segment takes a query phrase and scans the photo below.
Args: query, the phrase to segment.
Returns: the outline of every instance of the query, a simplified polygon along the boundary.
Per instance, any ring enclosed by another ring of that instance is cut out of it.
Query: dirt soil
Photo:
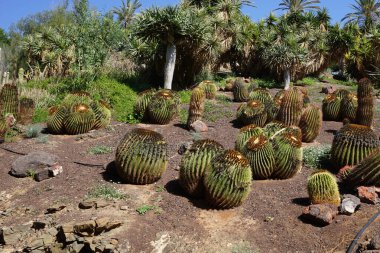
[[[110,236],[119,239],[121,246],[121,252],[287,252],[345,252],[355,235],[363,226],[379,209],[379,205],[362,204],[361,208],[351,216],[339,215],[331,225],[324,227],[314,226],[300,217],[304,208],[309,204],[306,188],[306,180],[313,170],[305,167],[297,176],[288,180],[266,180],[253,182],[251,194],[246,202],[240,207],[229,210],[212,210],[201,200],[188,199],[177,182],[181,157],[177,152],[181,143],[193,140],[196,136],[185,129],[178,119],[165,126],[139,124],[133,125],[114,122],[111,130],[100,130],[84,137],[49,135],[47,143],[40,143],[35,139],[25,139],[12,143],[4,143],[0,146],[22,153],[27,153],[38,150],[45,151],[59,156],[64,172],[57,177],[37,183],[30,178],[16,178],[8,174],[12,162],[21,155],[0,149],[0,211],[12,210],[9,216],[0,216],[0,227],[20,224],[43,217],[47,208],[57,204],[66,205],[66,209],[52,215],[58,225],[70,221],[80,221],[103,216],[115,217],[125,222],[123,226],[111,232]],[[112,162],[117,145],[123,136],[134,127],[144,127],[161,132],[169,144],[169,165],[161,180],[151,185],[139,186],[120,183],[111,169],[105,170],[102,165]],[[225,148],[233,149],[238,128],[234,127],[233,122],[238,103],[224,103],[223,107],[231,112],[228,116],[223,115],[214,122],[206,122],[209,126],[209,130],[200,137],[213,139],[223,144]],[[114,186],[129,197],[125,200],[112,201],[110,206],[100,209],[80,210],[78,204],[90,190],[101,185]],[[305,145],[318,145],[332,142],[334,132],[343,125],[339,122],[324,122],[322,132],[314,143]],[[113,147],[113,153],[100,155],[90,155],[88,149],[100,145]],[[367,230],[361,240],[380,232],[380,221],[378,218]],[[325,94],[319,93],[321,85],[310,90],[312,102],[320,104]],[[139,215],[136,209],[148,205],[155,209]],[[98,165],[93,167],[80,165],[75,162]],[[128,206],[127,210],[120,210],[120,206]],[[379,133],[379,125],[377,121],[375,130]],[[378,100],[375,107],[379,106]]]

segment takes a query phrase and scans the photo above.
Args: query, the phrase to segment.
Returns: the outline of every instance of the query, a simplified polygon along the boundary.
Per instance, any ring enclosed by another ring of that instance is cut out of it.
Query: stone
[[[64,233],[64,239],[66,243],[71,243],[77,240],[76,239],[76,238],[74,234],[72,233]]]
[[[40,151],[36,152],[32,152],[27,155],[20,157],[13,162],[11,168],[10,172],[12,176],[19,177],[26,177],[30,176],[31,172],[37,172],[46,168],[49,167],[56,165],[59,158],[55,155]]]
[[[120,221],[111,221],[109,222],[108,223],[105,229],[106,232],[121,226],[124,223]]]
[[[29,246],[28,244],[28,248],[32,250],[37,249],[44,247],[44,241],[41,239],[40,238],[33,240],[30,244]]]
[[[94,234],[96,225],[95,221],[91,220],[87,221],[81,222],[75,224],[74,227],[74,233],[83,236],[91,236]]]
[[[198,133],[201,132],[206,132],[208,131],[208,127],[205,123],[200,120],[197,120],[190,125],[190,130],[192,130]]]
[[[84,246],[84,244],[80,244],[77,242],[72,243],[68,248],[72,251],[69,252],[73,252],[77,253],[81,252]]]
[[[22,237],[22,233],[15,232],[12,228],[8,227],[5,227],[1,229],[0,238],[0,242],[7,245],[12,244],[16,244],[20,241]]]
[[[374,250],[380,250],[380,236],[379,234],[377,235],[373,238],[371,240],[368,246],[369,249]]]
[[[35,172],[35,174],[34,179],[38,182],[40,182],[46,180],[50,178],[50,173],[48,168],[47,167],[45,168],[38,170],[40,171]]]
[[[54,165],[48,169],[49,171],[49,176],[51,177],[55,177],[60,174],[63,173],[63,167],[57,164]]]
[[[67,206],[63,205],[55,205],[53,206],[52,206],[48,208],[47,207],[47,211],[46,213],[48,214],[55,213],[62,210]]]
[[[73,224],[71,223],[66,223],[68,224],[61,225],[58,229],[62,231],[64,233],[74,233],[74,231]]]
[[[80,205],[78,205],[80,209],[90,209],[94,207],[95,207],[96,203],[96,201],[94,200],[86,200],[88,201],[83,201],[78,204]]]
[[[354,213],[360,206],[360,199],[357,197],[353,195],[349,194],[345,194],[342,198],[342,202],[339,208],[340,213],[343,214],[350,215]]]
[[[183,155],[191,146],[193,142],[189,141],[190,142],[182,142],[179,147],[178,152],[178,154]]]
[[[333,205],[327,204],[318,204],[314,205],[311,205],[308,207],[304,209],[303,214],[304,217],[314,223],[318,225],[323,225],[323,226],[331,224],[336,216],[338,212],[337,207]]]
[[[325,94],[331,94],[335,92],[336,91],[336,87],[331,85],[326,85],[328,86],[323,87],[321,92]]]
[[[125,211],[129,210],[129,207],[125,205],[121,206],[120,205],[120,210]]]
[[[111,204],[107,201],[103,200],[97,200],[95,204],[96,209],[103,208],[108,206]]]
[[[102,217],[104,218],[100,218],[95,220],[96,226],[96,231],[95,229],[96,234],[99,234],[106,230],[108,223],[110,222],[110,218],[106,217]]]
[[[374,187],[369,187],[361,186],[357,188],[358,194],[359,197],[362,202],[370,204],[375,204],[379,202],[378,193],[377,195],[376,188]]]
[[[58,232],[58,230],[56,228],[52,227],[53,228],[49,228],[46,232],[52,236],[57,236]]]

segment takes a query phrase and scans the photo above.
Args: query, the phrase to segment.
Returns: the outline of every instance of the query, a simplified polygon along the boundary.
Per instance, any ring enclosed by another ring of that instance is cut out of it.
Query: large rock
[[[197,120],[190,125],[190,130],[192,130],[198,133],[202,132],[206,132],[208,131],[208,127],[205,123],[200,120]]]
[[[321,92],[325,94],[331,94],[335,92],[336,91],[336,87],[331,85],[326,85],[328,86],[323,87]]]
[[[362,202],[370,204],[375,204],[379,202],[378,193],[377,195],[376,187],[369,187],[361,186],[357,188],[358,194],[359,197]]]
[[[11,168],[10,172],[13,176],[18,177],[27,177],[33,174],[37,174],[50,168],[56,165],[59,158],[55,155],[40,151],[36,151],[38,152],[33,152],[19,158],[14,161]]]
[[[314,205],[311,205],[308,207],[304,209],[303,214],[304,217],[317,225],[323,225],[323,226],[331,224],[333,220],[336,216],[338,212],[337,207],[333,205],[327,204],[318,204]]]
[[[353,195],[349,194],[345,194],[342,199],[343,199],[339,209],[342,214],[350,215],[354,213],[360,206],[360,202],[361,203],[359,198]]]

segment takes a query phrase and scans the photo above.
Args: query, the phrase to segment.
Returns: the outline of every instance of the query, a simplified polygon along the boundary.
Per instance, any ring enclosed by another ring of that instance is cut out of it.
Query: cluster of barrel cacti
[[[111,111],[109,105],[103,101],[94,101],[87,92],[80,92],[69,94],[65,97],[60,105],[49,108],[49,115],[47,121],[47,127],[49,131],[54,134],[69,134],[73,135],[86,133],[93,129],[98,129],[106,127],[110,123],[111,117]]]
[[[178,113],[180,102],[180,98],[177,93],[171,90],[163,89],[157,91],[152,89],[140,93],[134,107],[134,113],[141,119],[150,123],[164,125],[169,123]]]
[[[356,116],[358,108],[358,99],[356,95],[347,90],[343,89],[338,89],[333,93],[326,96],[323,101],[322,104],[323,119],[329,121],[337,121],[348,120],[348,122],[355,123],[356,121]]]

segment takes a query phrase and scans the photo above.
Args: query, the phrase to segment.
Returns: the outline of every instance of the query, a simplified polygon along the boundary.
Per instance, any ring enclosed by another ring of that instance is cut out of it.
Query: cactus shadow
[[[228,123],[230,123],[232,124],[232,127],[239,129],[243,127],[243,125],[236,119],[232,120]]]
[[[311,225],[315,227],[321,228],[326,226],[329,225],[321,222],[318,222],[314,221],[308,217],[306,216],[308,215],[302,214],[299,217],[298,215],[298,219],[305,224],[307,224]]]
[[[324,131],[327,133],[330,133],[334,135],[337,133],[337,130],[332,129],[328,129]]]
[[[296,198],[292,199],[292,203],[296,204],[300,206],[305,206],[305,207],[310,205],[310,201],[309,198],[305,197],[300,197],[302,198]]]
[[[181,123],[178,123],[174,124],[174,126],[185,130],[188,131],[189,130],[186,124]]]
[[[108,182],[119,182],[121,181],[119,176],[118,175],[116,171],[116,168],[115,161],[112,161],[110,162],[104,166],[104,171],[101,173],[104,180]]]

